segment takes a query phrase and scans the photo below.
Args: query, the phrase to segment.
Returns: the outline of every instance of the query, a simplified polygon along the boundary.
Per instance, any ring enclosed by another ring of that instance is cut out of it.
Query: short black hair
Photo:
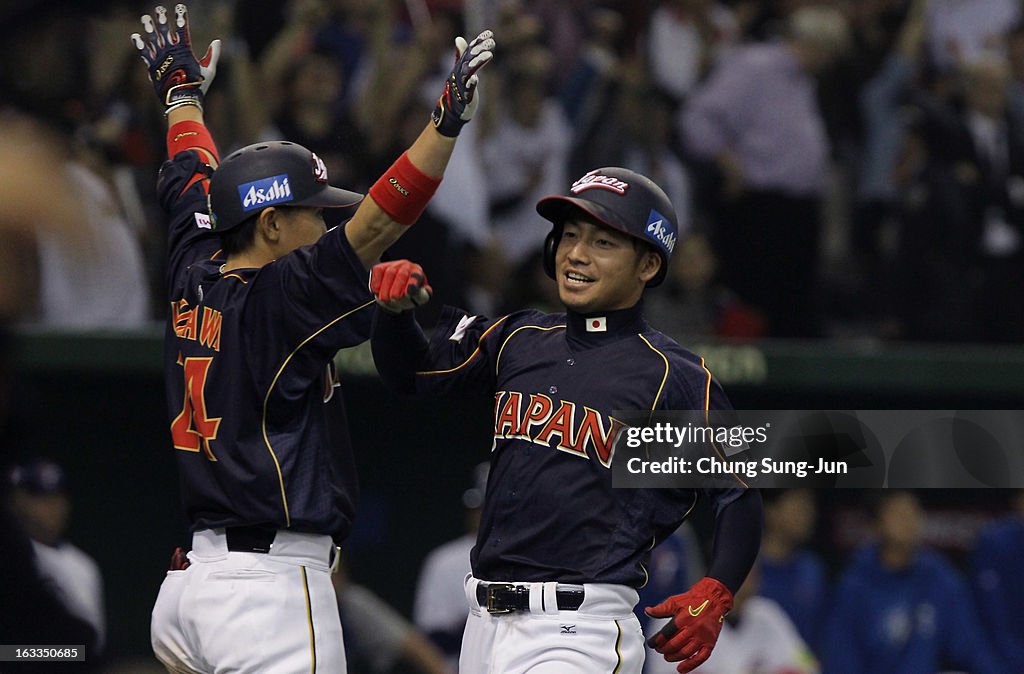
[[[634,249],[639,252],[646,253],[648,252],[660,256],[658,249],[654,245],[635,236],[629,235],[633,242]],[[620,229],[615,231],[621,231]]]
[[[256,223],[260,213],[256,213],[236,226],[220,234],[221,249],[225,256],[235,255],[251,246],[255,239]]]

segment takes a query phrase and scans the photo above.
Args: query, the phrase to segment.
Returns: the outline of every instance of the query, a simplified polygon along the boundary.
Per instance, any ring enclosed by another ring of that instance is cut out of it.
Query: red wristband
[[[441,179],[428,176],[414,166],[408,158],[407,153],[403,153],[369,190],[369,195],[377,205],[395,221],[404,225],[412,225],[419,219],[440,183]]]
[[[191,149],[201,149],[206,151],[219,163],[220,159],[216,146],[208,130],[203,123],[188,120],[176,123],[169,128],[166,139],[168,157],[172,158],[179,152]]]

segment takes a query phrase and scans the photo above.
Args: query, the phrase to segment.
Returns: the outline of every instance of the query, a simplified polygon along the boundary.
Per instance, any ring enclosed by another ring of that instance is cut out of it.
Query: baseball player
[[[565,314],[522,311],[490,320],[446,307],[432,341],[427,341],[410,311],[377,312],[372,341],[376,365],[387,383],[398,392],[426,395],[470,393],[494,398],[494,440],[482,520],[465,587],[471,610],[463,640],[459,672],[549,673],[640,672],[644,661],[643,634],[632,610],[648,575],[645,566],[651,549],[677,529],[703,492],[716,514],[714,545],[708,573],[688,590],[645,610],[653,618],[672,618],[650,643],[682,672],[690,671],[710,655],[733,597],[758,554],[762,519],[760,494],[742,487],[717,490],[669,489],[612,489],[613,441],[622,424],[611,416],[614,410],[729,409],[729,402],[701,359],[644,323],[642,299],[645,288],[663,280],[677,233],[674,209],[663,191],[648,178],[615,166],[591,171],[574,182],[565,195],[542,198],[536,210],[554,225],[544,244],[544,268],[556,281]]]
[[[162,6],[142,19],[144,33],[131,36],[168,116],[167,161],[157,183],[160,202],[169,214],[169,315],[165,344],[165,371],[171,433],[180,470],[183,498],[192,533],[192,552],[175,556],[153,609],[151,633],[155,654],[173,672],[345,672],[341,627],[329,572],[354,518],[357,487],[345,416],[331,359],[337,350],[367,340],[375,302],[367,287],[368,268],[420,215],[440,181],[461,127],[474,115],[477,70],[489,61],[495,44],[487,30],[471,42],[456,38],[456,59],[431,120],[415,142],[370,189],[368,198],[329,185],[326,165],[309,149],[284,141],[248,145],[221,160],[203,120],[202,101],[215,73],[220,43],[215,41],[201,60],[192,53],[185,5],[177,5],[171,16]],[[360,205],[348,224],[327,231],[321,209]],[[431,290],[413,282],[390,298],[396,306],[411,305],[410,291],[422,302]],[[399,260],[374,269],[416,273],[417,266]]]

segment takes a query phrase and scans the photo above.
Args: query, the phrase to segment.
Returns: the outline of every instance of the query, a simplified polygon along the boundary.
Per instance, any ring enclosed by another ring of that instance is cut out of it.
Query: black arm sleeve
[[[376,369],[387,386],[394,392],[405,395],[413,395],[416,391],[415,373],[428,354],[428,341],[414,315],[413,311],[391,314],[377,308],[374,316],[371,337],[371,347]]]
[[[746,488],[741,496],[724,507],[716,518],[711,561],[707,575],[721,582],[734,594],[738,591],[754,563],[759,552],[763,526],[763,511],[762,500],[759,490]]]

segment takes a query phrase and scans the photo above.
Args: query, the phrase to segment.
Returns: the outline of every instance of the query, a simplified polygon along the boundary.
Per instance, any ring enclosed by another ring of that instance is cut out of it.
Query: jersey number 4
[[[185,391],[183,409],[170,425],[173,443],[176,449],[193,452],[203,451],[209,460],[216,461],[209,443],[215,439],[222,418],[210,418],[207,412],[204,394],[205,385],[209,369],[212,363],[212,357],[198,358],[185,358],[183,365],[184,369]]]

